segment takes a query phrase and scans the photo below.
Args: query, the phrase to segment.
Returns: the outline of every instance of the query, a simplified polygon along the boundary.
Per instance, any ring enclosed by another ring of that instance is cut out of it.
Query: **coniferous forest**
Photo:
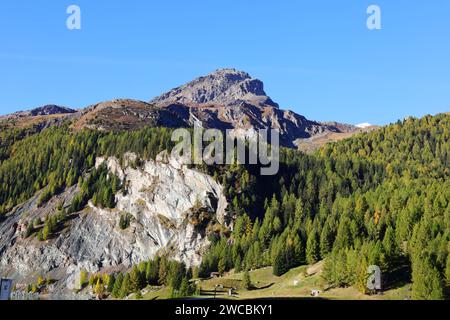
[[[403,282],[412,282],[412,297],[416,299],[445,299],[448,295],[450,274],[450,115],[443,115],[409,118],[371,132],[360,134],[340,142],[327,144],[311,155],[290,149],[281,149],[280,172],[274,176],[260,176],[258,165],[209,166],[203,165],[196,168],[211,175],[223,186],[229,205],[227,209],[234,221],[232,228],[218,228],[208,235],[212,247],[203,256],[202,263],[196,271],[199,277],[208,277],[211,272],[223,273],[233,269],[237,272],[271,266],[275,275],[280,276],[292,268],[325,260],[323,277],[329,288],[353,286],[367,294],[367,267],[374,264],[381,268],[384,287],[391,287]],[[115,156],[120,159],[126,152],[135,152],[141,160],[153,158],[159,153],[172,147],[170,128],[147,128],[136,131],[106,132],[86,129],[75,131],[69,123],[41,130],[25,129],[5,129],[0,132],[0,220],[17,205],[25,201],[41,190],[39,203],[43,204],[68,187],[78,185],[81,191],[74,199],[68,213],[79,211],[91,200],[100,207],[114,208],[114,194],[123,188],[122,182],[103,167],[94,170],[95,159],[100,156]],[[172,287],[183,295],[191,295],[195,290],[188,281],[193,275],[184,265],[170,261],[162,257],[135,267],[129,273],[110,275],[111,279],[90,278],[93,286],[111,282],[110,290],[114,297],[123,297],[147,284],[162,283]]]

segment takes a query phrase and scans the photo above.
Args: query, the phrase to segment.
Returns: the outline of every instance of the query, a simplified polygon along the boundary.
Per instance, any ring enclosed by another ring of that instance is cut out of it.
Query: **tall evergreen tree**
[[[111,295],[115,298],[119,298],[121,293],[120,291],[121,291],[123,279],[123,274],[121,273],[120,272],[117,276],[116,280],[114,284],[114,286],[112,290]]]
[[[128,272],[124,277],[122,283],[119,293],[119,298],[123,299],[127,297],[130,294],[131,290],[130,276]]]
[[[313,230],[308,236],[306,248],[306,259],[308,264],[313,264],[319,261],[320,259],[320,246],[317,235],[316,230]]]

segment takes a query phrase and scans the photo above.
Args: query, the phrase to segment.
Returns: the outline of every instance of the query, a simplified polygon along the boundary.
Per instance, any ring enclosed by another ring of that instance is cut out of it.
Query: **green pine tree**
[[[440,300],[444,299],[443,286],[443,282],[440,275],[439,271],[433,266],[429,257],[416,257],[413,262],[412,271],[412,279],[413,283],[412,288],[412,298],[416,300]]]
[[[112,297],[117,298],[121,297],[120,296],[120,292],[122,287],[123,278],[123,274],[121,273],[119,273],[116,279],[111,293]]]
[[[306,248],[306,259],[308,264],[313,264],[319,261],[320,259],[320,245],[318,239],[317,234],[315,230],[313,230],[308,236]]]
[[[128,272],[124,277],[122,283],[119,293],[119,298],[123,299],[127,297],[130,293],[131,292],[130,287],[131,289],[130,276]]]

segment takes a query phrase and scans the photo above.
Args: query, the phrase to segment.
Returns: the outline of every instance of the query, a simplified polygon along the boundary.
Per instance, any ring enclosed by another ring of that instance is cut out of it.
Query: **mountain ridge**
[[[205,128],[228,129],[248,129],[252,130],[265,129],[278,129],[280,133],[280,141],[283,146],[294,148],[301,148],[301,140],[329,133],[346,135],[351,132],[358,132],[357,128],[351,125],[335,123],[324,123],[309,120],[304,117],[290,110],[283,110],[266,92],[262,81],[252,77],[246,72],[230,68],[217,70],[205,76],[199,77],[181,86],[175,88],[149,101],[162,108],[166,108],[179,115],[191,126],[197,124]]]
[[[62,114],[69,114],[76,113],[77,111],[73,109],[66,107],[53,104],[47,104],[49,105],[44,105],[39,107],[28,110],[23,111],[19,111],[9,114],[1,116],[0,115],[0,119],[5,118],[19,117],[36,116],[44,116]]]
[[[262,81],[252,77],[246,72],[230,68],[225,68],[214,71],[168,91],[154,98],[148,102],[130,99],[117,99],[100,102],[78,110],[52,105],[48,105],[25,112],[18,112],[11,115],[0,117],[0,124],[11,122],[24,126],[32,124],[36,124],[43,128],[54,125],[59,125],[66,119],[70,119],[73,123],[72,127],[76,129],[89,128],[109,131],[126,130],[135,130],[148,126],[154,127],[158,126],[171,128],[200,126],[206,129],[217,129],[221,130],[234,129],[256,131],[260,129],[278,129],[280,133],[280,142],[283,147],[298,148],[304,151],[314,150],[321,144],[315,144],[313,137],[321,137],[327,141],[326,137],[333,135],[332,141],[347,137],[352,134],[360,132],[360,129],[352,125],[333,122],[323,122],[313,121],[290,110],[283,110],[266,92]],[[310,139],[313,143],[309,143],[307,148],[302,148],[304,139]]]

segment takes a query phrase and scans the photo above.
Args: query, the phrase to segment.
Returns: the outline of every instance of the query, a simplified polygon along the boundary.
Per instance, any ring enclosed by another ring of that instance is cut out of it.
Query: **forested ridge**
[[[394,287],[400,283],[413,281],[412,296],[417,299],[441,299],[445,297],[450,278],[449,242],[450,238],[450,115],[436,115],[419,119],[409,118],[401,122],[333,144],[329,144],[310,156],[291,149],[282,149],[279,175],[273,176],[259,176],[258,166],[245,165],[219,166],[199,166],[198,169],[209,173],[223,185],[230,204],[228,209],[235,219],[233,229],[221,228],[210,234],[211,248],[204,256],[198,272],[200,276],[207,276],[214,271],[225,272],[232,269],[236,271],[272,266],[276,275],[281,275],[293,267],[325,259],[324,278],[328,287],[355,286],[366,294],[367,266],[378,265],[383,271],[383,287]],[[156,154],[172,146],[170,140],[171,130],[163,128],[148,128],[137,131],[110,133],[91,130],[71,131],[68,126],[48,128],[36,134],[17,131],[0,135],[0,217],[42,189],[41,202],[45,201],[66,188],[78,183],[82,190],[75,210],[81,208],[86,200],[92,198],[100,205],[110,207],[114,205],[110,195],[120,187],[120,182],[104,190],[96,187],[105,185],[106,178],[102,170],[92,172],[96,156],[121,156],[128,151],[135,152],[143,159],[154,158]],[[83,176],[88,170],[92,174],[87,179]]]
[[[240,270],[272,265],[276,275],[281,275],[291,268],[306,263],[311,264],[326,258],[323,276],[329,287],[357,286],[362,292],[367,293],[367,266],[378,265],[382,270],[384,288],[394,287],[402,283],[413,281],[412,296],[417,299],[443,299],[450,280],[449,240],[450,236],[450,142],[450,118],[447,114],[416,119],[410,118],[379,130],[354,137],[338,143],[329,144],[313,155],[305,155],[292,150],[283,150],[280,174],[274,178],[258,177],[231,179],[233,190],[245,185],[245,181],[256,179],[253,189],[236,195],[232,203],[232,210],[239,212],[242,205],[250,201],[245,194],[265,193],[264,214],[251,210],[258,205],[249,203],[244,214],[238,217],[231,237],[233,245],[225,238],[215,237],[213,248],[204,258],[199,273],[205,275],[212,270],[221,272],[233,268]],[[265,190],[258,190],[257,185],[265,185]],[[226,186],[231,181],[224,179]],[[226,176],[230,177],[233,173],[228,172]]]
[[[31,135],[14,143],[15,139],[9,137],[14,136],[23,136],[24,132],[2,133],[0,143],[2,147],[2,157],[0,164],[0,216],[11,210],[14,206],[28,199],[38,191],[44,189],[42,197],[43,202],[62,190],[79,182],[83,174],[94,167],[96,156],[116,156],[120,158],[126,151],[135,152],[146,158],[153,157],[158,153],[171,147],[171,130],[164,128],[148,128],[133,132],[107,133],[94,130],[71,131],[69,124],[59,127],[51,127],[37,134]]]

